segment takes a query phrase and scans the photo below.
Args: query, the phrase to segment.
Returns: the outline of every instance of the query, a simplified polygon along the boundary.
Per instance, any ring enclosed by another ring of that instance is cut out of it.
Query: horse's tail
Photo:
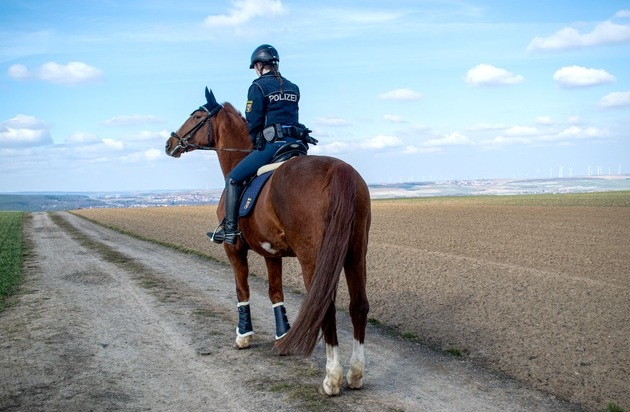
[[[276,348],[280,354],[293,354],[309,356],[312,352],[318,340],[320,329],[329,306],[334,305],[338,283],[346,256],[355,216],[355,203],[357,186],[356,173],[353,168],[343,162],[330,168],[327,176],[328,184],[329,206],[326,215],[322,242],[311,284],[300,310],[291,328],[285,336],[276,343]]]

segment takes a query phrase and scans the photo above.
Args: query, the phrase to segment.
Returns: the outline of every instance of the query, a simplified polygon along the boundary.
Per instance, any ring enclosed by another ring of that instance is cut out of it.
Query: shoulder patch
[[[247,113],[251,112],[253,103],[253,101],[249,100],[246,103],[246,107],[245,112]]]

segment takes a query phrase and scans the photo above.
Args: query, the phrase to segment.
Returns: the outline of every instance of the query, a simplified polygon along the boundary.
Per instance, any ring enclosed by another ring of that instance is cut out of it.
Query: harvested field
[[[463,354],[465,358],[581,405],[588,410],[598,410],[612,400],[627,410],[630,406],[630,248],[630,192],[616,192],[607,194],[507,197],[436,198],[372,202],[373,219],[368,256],[368,288],[373,322],[389,326],[402,335],[440,350]],[[96,209],[75,211],[81,215],[144,237],[180,246],[224,260],[223,247],[211,243],[205,234],[217,224],[214,206],[134,209]],[[296,261],[287,258],[285,266],[285,290],[304,290]],[[263,259],[251,256],[251,272],[264,278]],[[346,292],[339,291],[339,306],[346,307]]]

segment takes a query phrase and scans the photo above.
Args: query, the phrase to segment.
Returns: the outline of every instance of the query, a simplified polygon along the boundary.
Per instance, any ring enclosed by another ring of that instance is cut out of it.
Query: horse
[[[247,217],[241,217],[239,223],[241,236],[235,245],[223,244],[235,278],[239,317],[235,347],[241,350],[250,346],[253,332],[249,318],[248,251],[252,251],[264,257],[268,276],[269,298],[275,311],[277,331],[283,315],[288,331],[281,337],[276,334],[275,347],[279,355],[311,355],[322,331],[326,352],[326,375],[318,392],[331,396],[338,395],[342,386],[343,372],[338,349],[335,300],[341,271],[344,271],[350,297],[349,310],[353,328],[352,354],[346,376],[347,388],[362,389],[365,366],[364,342],[369,306],[366,290],[366,257],[371,219],[371,206],[368,188],[362,177],[352,166],[337,158],[315,155],[296,156],[284,162],[276,169],[263,187],[253,210]],[[206,86],[206,103],[193,111],[180,128],[167,139],[165,151],[168,155],[177,158],[184,153],[200,149],[216,151],[220,167],[225,177],[253,148],[244,116],[228,102],[219,104]],[[288,324],[283,304],[282,257],[296,257],[301,268],[303,280],[307,293],[292,327]],[[217,209],[217,217],[221,223],[225,215],[223,195]],[[244,324],[250,325],[248,333],[239,333]],[[275,310],[279,305],[283,309],[280,317]]]

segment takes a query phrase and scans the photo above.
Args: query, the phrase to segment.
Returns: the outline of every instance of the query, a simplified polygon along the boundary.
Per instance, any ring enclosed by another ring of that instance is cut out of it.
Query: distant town
[[[614,176],[580,177],[543,179],[500,179],[478,180],[456,180],[429,182],[410,182],[391,184],[370,184],[369,188],[372,199],[454,196],[547,194],[596,192],[630,190],[630,175],[615,175]],[[0,193],[0,210],[15,210],[32,212],[39,211],[53,211],[92,208],[135,208],[218,204],[222,191],[219,189],[208,190],[156,191],[84,193],[38,192]]]

